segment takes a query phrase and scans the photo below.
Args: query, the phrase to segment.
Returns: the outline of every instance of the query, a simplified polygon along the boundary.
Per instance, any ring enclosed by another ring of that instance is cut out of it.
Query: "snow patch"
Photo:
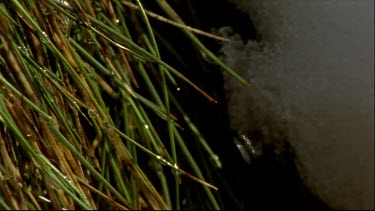
[[[224,61],[254,85],[247,88],[228,75],[224,76],[229,103],[228,108],[232,129],[250,132],[254,130],[262,131],[265,141],[274,141],[287,134],[288,140],[295,150],[302,167],[301,172],[308,187],[334,209],[374,209],[374,1],[370,0],[353,1],[349,0],[286,0],[282,1],[276,0],[233,0],[241,10],[249,14],[260,36],[258,41],[243,41],[228,28],[221,28],[220,33],[231,37],[232,41],[223,45],[222,49]]]

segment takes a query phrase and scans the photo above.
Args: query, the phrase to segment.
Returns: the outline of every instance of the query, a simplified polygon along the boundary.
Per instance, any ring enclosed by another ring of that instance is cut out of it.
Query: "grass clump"
[[[201,43],[194,33],[208,35],[196,29],[186,26],[165,0],[159,0],[154,3],[170,18],[165,18],[145,9],[140,1],[115,0],[111,1],[63,0],[15,0],[0,2],[0,197],[0,208],[8,209],[181,209],[182,193],[187,190],[183,182],[189,180],[199,183],[204,191],[195,190],[192,194],[199,194],[207,202],[198,206],[215,209],[220,209],[214,193],[217,187],[207,182],[201,168],[204,164],[198,163],[187,146],[181,130],[188,131],[195,136],[203,150],[212,160],[208,168],[221,167],[220,161],[183,109],[175,93],[179,83],[186,83],[211,101],[216,101],[177,70],[163,61],[158,46],[160,42],[148,18],[153,18],[178,27],[185,33],[201,53],[244,82],[237,74],[227,67]],[[185,166],[178,165],[184,159],[192,172],[184,171]],[[223,39],[209,34],[215,39]]]

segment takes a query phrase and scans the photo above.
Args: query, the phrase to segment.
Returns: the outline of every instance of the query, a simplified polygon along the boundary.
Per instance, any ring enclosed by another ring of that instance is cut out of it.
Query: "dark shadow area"
[[[187,100],[181,102],[185,110],[196,125],[216,154],[220,157],[223,168],[214,170],[208,180],[220,189],[217,193],[221,207],[228,210],[235,209],[269,210],[290,209],[313,210],[328,210],[328,207],[312,195],[306,187],[301,182],[294,163],[295,158],[292,150],[288,145],[283,153],[275,154],[272,146],[263,148],[263,155],[256,160],[250,165],[245,162],[233,141],[233,133],[230,129],[225,92],[223,88],[222,70],[216,65],[211,64],[201,58],[199,50],[192,46],[185,35],[174,27],[157,21],[151,20],[158,36],[158,42],[162,43],[161,37],[168,37],[168,41],[177,52],[183,62],[179,62],[167,47],[161,46],[160,50],[163,60],[175,67],[188,78],[217,100],[216,104],[209,101],[184,82],[179,81],[180,90],[173,93]],[[214,28],[218,29],[223,26],[229,26],[245,40],[256,38],[256,33],[248,16],[236,9],[235,5],[223,0],[192,0],[188,1],[170,1],[171,5],[188,25],[209,32]],[[199,194],[191,195],[187,189],[186,194],[182,194],[184,209],[200,209],[196,204],[202,204]],[[221,42],[197,35],[201,41],[215,53],[219,52]],[[201,185],[188,180],[183,180],[191,188],[201,189]],[[199,150],[193,150],[195,159],[211,159],[200,154]],[[149,9],[165,16],[156,6],[148,5]],[[198,144],[194,140],[186,145],[193,149],[197,148]],[[188,68],[184,63],[189,64]]]

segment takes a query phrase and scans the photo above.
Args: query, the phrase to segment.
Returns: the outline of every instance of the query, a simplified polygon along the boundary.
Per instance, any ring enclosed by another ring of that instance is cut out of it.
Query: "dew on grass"
[[[88,110],[88,114],[92,119],[93,117],[93,119],[98,117],[99,115],[97,111],[95,109],[89,108]]]

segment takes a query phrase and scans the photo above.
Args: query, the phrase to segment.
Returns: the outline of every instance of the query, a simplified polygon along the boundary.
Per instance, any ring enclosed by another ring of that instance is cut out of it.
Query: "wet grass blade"
[[[172,94],[178,87],[177,82],[187,83],[210,101],[216,101],[176,69],[162,59],[172,55],[161,55],[160,46],[168,46],[177,55],[179,51],[168,43],[168,37],[156,39],[157,34],[149,20],[150,17],[173,25],[184,31],[219,38],[190,27],[175,19],[168,20],[145,9],[148,3],[137,0],[132,2],[123,0],[103,1],[73,0],[69,1],[57,0],[26,1],[14,0],[0,2],[0,178],[0,209],[184,209],[182,201],[187,188],[183,180],[188,179],[200,184],[204,191],[200,194],[207,202],[202,207],[220,209],[212,192],[218,188],[206,180],[201,165],[192,157],[193,152],[186,145],[187,141],[198,140],[204,152],[213,158],[219,168],[220,163],[186,112],[179,102],[186,100]],[[191,37],[192,43],[208,54],[203,44]],[[183,137],[184,133],[192,135],[194,139]],[[171,57],[183,60],[181,56],[175,55]]]

